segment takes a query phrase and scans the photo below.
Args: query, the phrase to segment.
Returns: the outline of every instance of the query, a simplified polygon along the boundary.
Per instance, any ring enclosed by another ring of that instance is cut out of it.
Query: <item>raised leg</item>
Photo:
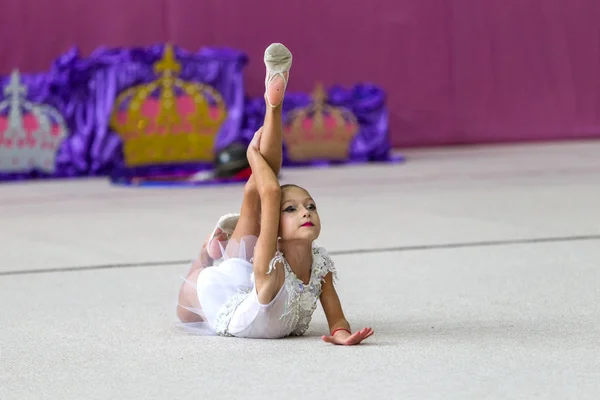
[[[266,68],[265,92],[266,112],[263,124],[260,146],[260,152],[275,174],[279,173],[282,162],[282,106],[292,61],[292,55],[285,46],[276,43],[269,46],[265,51],[264,61]],[[210,237],[205,243],[197,260],[194,261],[186,279],[180,290],[179,297],[180,305],[177,310],[177,315],[182,322],[196,322],[201,321],[201,317],[185,308],[199,309],[200,306],[195,285],[200,274],[214,257],[221,256],[217,241],[211,241]],[[230,239],[233,245],[239,243],[244,236],[258,236],[260,232],[260,199],[256,185],[255,179],[251,176],[244,189],[242,204],[238,221]],[[255,242],[247,243],[246,253],[248,258],[252,257]],[[238,253],[236,248],[232,253]],[[218,230],[215,235],[220,236]]]
[[[275,174],[279,173],[282,161],[282,106],[292,61],[292,56],[289,50],[281,44],[276,43],[269,46],[265,51],[264,61],[266,68],[265,92],[266,112],[262,128],[262,134],[260,144],[260,152]],[[254,178],[251,176],[245,187],[243,200],[238,223],[231,238],[237,241],[248,235],[258,236],[260,229],[260,200]]]

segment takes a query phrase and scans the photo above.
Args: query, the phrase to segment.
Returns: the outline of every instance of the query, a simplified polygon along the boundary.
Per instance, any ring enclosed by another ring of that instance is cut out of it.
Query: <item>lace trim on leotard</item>
[[[318,280],[323,280],[328,273],[331,271],[334,282],[337,282],[338,278],[338,274],[333,261],[329,255],[326,249],[322,247],[314,247],[313,252],[315,258],[313,267],[315,275],[320,279]]]
[[[277,250],[274,257],[272,259],[269,264],[269,268],[266,274],[270,274],[272,271],[276,269],[276,264],[279,263],[285,265],[285,260],[282,253],[278,250]]]
[[[245,300],[252,289],[244,289],[246,290],[241,290],[230,298],[226,304],[221,308],[217,315],[215,325],[215,329],[217,334],[224,336],[234,336],[229,333],[228,328],[233,314],[239,305]]]
[[[326,249],[314,245],[313,250],[313,262],[310,280],[307,286],[295,275],[287,263],[285,264],[287,272],[285,283],[288,291],[289,297],[284,309],[283,318],[287,316],[292,319],[292,323],[295,328],[291,334],[295,336],[300,336],[304,334],[308,328],[317,307],[317,303],[321,293],[323,279],[331,271],[335,282],[337,279],[337,272],[333,262],[327,253]]]
[[[277,251],[269,266],[268,274],[275,269],[278,262],[284,266],[286,274],[284,284],[288,294],[281,319],[289,318],[288,325],[293,327],[291,335],[298,336],[303,335],[308,328],[317,307],[317,302],[321,293],[323,279],[331,271],[335,282],[337,279],[337,272],[332,260],[324,248],[315,246],[313,250],[313,264],[309,282],[306,286],[293,272],[280,251]],[[239,305],[245,300],[252,289],[248,289],[239,292],[230,299],[220,310],[216,320],[216,333],[223,336],[233,336],[228,331],[228,327],[233,314]]]

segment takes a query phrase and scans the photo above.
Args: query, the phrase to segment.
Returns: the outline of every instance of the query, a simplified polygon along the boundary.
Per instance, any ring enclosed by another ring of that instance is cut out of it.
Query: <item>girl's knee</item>
[[[199,315],[185,308],[180,305],[178,305],[177,310],[177,316],[179,320],[183,323],[188,323],[203,322],[203,318]]]
[[[180,321],[185,323],[202,321],[202,318],[190,309],[199,309],[200,307],[199,301],[196,288],[196,282],[201,270],[199,270],[192,273],[187,277],[180,290],[179,296],[179,300],[177,308],[177,315]]]
[[[202,269],[200,269],[190,274],[185,280],[180,290],[179,301],[182,304],[186,306],[194,306],[198,305],[197,286],[198,277]]]

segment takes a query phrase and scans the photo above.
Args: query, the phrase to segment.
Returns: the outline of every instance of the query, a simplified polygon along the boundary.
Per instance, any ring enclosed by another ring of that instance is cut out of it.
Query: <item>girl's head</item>
[[[307,241],[312,242],[319,236],[321,228],[320,220],[315,202],[310,195],[307,190],[299,186],[291,184],[281,185],[281,211],[279,231],[279,235],[283,241]]]

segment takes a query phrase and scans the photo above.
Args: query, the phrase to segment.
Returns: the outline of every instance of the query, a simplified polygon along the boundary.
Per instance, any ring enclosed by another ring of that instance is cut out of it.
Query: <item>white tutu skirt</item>
[[[180,324],[187,332],[204,335],[217,335],[219,316],[227,312],[226,305],[231,304],[234,297],[244,298],[253,293],[254,285],[252,260],[257,239],[257,236],[245,236],[238,243],[234,240],[219,243],[221,248],[222,258],[214,260],[210,260],[212,265],[203,265],[196,282],[185,280],[184,285],[189,285],[195,288],[199,304],[199,308],[184,307],[202,317],[202,322],[188,323]],[[250,313],[247,318],[253,318]]]
[[[252,260],[257,237],[253,236],[246,236],[238,243],[231,241],[227,243],[221,242],[223,258],[216,260],[212,265],[201,270],[195,282],[186,281],[183,285],[193,285],[200,308],[184,307],[202,317],[202,322],[190,323],[181,324],[188,332],[204,335],[217,335],[251,338],[278,338],[285,337],[291,334],[299,319],[298,313],[288,312],[289,289],[284,284],[269,304],[263,304],[259,302],[254,280]],[[188,292],[194,293],[192,289]]]

